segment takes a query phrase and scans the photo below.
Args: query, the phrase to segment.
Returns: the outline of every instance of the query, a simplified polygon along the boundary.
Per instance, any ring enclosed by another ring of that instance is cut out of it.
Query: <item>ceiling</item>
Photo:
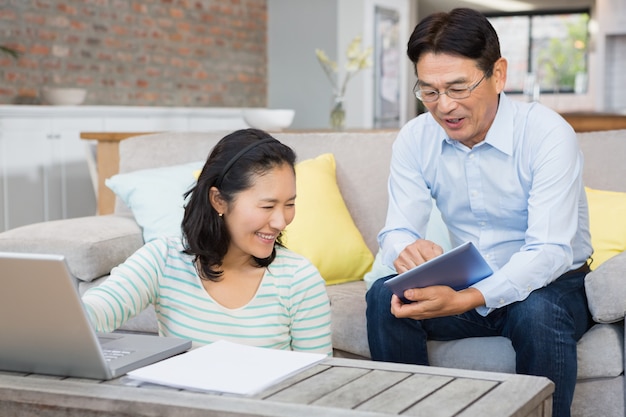
[[[591,7],[595,4],[595,0],[418,0],[418,16],[422,18],[434,12],[443,11],[448,11],[456,7],[467,7],[476,9],[486,13],[503,12],[522,12],[546,10],[568,10]]]

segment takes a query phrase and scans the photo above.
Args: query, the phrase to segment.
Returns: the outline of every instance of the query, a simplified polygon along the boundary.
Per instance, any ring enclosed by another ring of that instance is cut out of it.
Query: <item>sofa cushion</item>
[[[577,379],[588,379],[608,377],[614,377],[622,374],[624,370],[624,326],[620,323],[612,324],[596,324],[589,330],[585,333],[577,345],[578,363],[578,374]]]
[[[436,366],[497,372],[515,373],[515,352],[509,339],[501,337],[469,338],[450,341],[428,341],[429,357],[431,365]],[[618,376],[623,373],[624,347],[624,337],[623,326],[619,324],[597,324],[585,333],[577,345],[578,380]]]
[[[109,273],[111,267],[122,263],[128,256],[141,247],[143,243],[140,229],[133,219],[112,215],[104,215],[44,222],[33,224],[12,229],[0,234],[0,250],[5,251],[39,253],[60,254],[65,256],[69,269],[73,276],[84,281],[90,281]]]
[[[608,260],[585,276],[585,288],[590,311],[595,322],[602,323],[610,323],[623,320],[626,315],[626,252],[622,252]]]
[[[183,194],[191,188],[195,182],[194,171],[202,167],[204,163],[202,160],[190,163],[157,168],[140,170],[123,174],[116,174],[104,182],[130,209],[137,222],[142,229],[144,242],[147,242],[159,236],[181,236],[181,223],[184,212],[184,201]]]
[[[429,340],[427,344],[430,364],[433,366],[484,371],[494,372],[515,373],[515,364],[516,354],[509,339],[501,336],[494,337],[473,337],[448,341],[439,341]]]
[[[350,357],[356,356],[366,358],[371,358],[367,337],[366,320],[365,312],[366,308],[365,294],[366,292],[366,286],[364,281],[358,281],[337,285],[327,286],[327,292],[329,297],[331,308],[332,334],[332,341],[333,349],[336,350],[349,353]]]
[[[317,267],[327,284],[331,285],[363,279],[364,274],[372,267],[373,256],[356,226],[347,208],[337,185],[335,158],[329,153],[300,162],[296,166],[296,185],[297,189],[296,208],[296,215],[292,223],[288,225],[284,233],[283,242],[289,249],[306,257]]]
[[[594,269],[598,267],[608,259],[626,250],[626,193],[592,189],[586,186],[585,190],[587,195],[589,210],[590,232],[591,234],[592,246],[594,250],[591,268]]]

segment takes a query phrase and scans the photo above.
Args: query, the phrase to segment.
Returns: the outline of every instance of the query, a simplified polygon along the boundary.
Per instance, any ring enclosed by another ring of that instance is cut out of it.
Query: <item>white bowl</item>
[[[268,131],[279,131],[290,126],[293,121],[295,113],[294,109],[279,109],[257,108],[249,108],[243,110],[243,117],[245,121],[250,127]]]
[[[78,105],[84,102],[87,92],[85,89],[79,88],[66,88],[46,87],[42,87],[41,93],[44,103],[52,105]]]

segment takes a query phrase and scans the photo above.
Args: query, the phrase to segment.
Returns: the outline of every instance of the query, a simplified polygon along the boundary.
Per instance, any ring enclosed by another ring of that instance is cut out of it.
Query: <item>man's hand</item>
[[[447,286],[432,286],[428,287],[405,290],[404,297],[412,303],[403,303],[396,295],[392,295],[391,306],[391,313],[398,318],[410,318],[418,320],[460,314],[485,304],[484,297],[480,291],[470,288],[460,291],[456,291]],[[420,239],[405,248],[394,262],[394,267],[398,273],[404,272],[442,254],[444,249],[430,240]]]
[[[460,291],[456,291],[449,287],[445,286],[429,286],[431,287],[409,289],[405,291],[404,297],[412,303],[404,303],[394,294],[391,300],[391,313],[398,318],[411,318],[416,320],[420,320],[461,314],[465,312],[485,304],[484,298],[481,292],[473,288],[469,288]]]
[[[411,269],[443,253],[443,249],[438,245],[431,241],[423,239],[420,239],[409,245],[402,251],[394,262],[394,267],[398,274]]]

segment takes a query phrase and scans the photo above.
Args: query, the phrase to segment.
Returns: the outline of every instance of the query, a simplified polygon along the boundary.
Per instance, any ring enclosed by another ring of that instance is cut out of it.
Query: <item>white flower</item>
[[[335,95],[344,96],[348,81],[360,70],[368,68],[372,66],[371,56],[372,54],[372,47],[361,49],[361,36],[356,36],[349,45],[346,52],[347,61],[345,67],[345,76],[342,84],[338,84],[338,67],[336,62],[329,59],[324,50],[316,49],[315,51],[318,61],[332,85]]]

